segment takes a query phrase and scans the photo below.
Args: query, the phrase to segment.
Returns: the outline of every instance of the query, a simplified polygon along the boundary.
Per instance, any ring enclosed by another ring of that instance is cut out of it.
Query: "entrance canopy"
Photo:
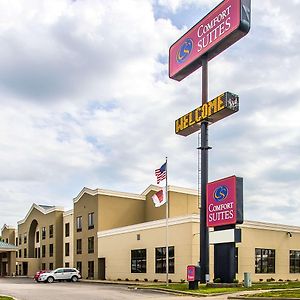
[[[6,243],[2,241],[0,241],[0,253],[5,252],[12,252],[14,251],[15,253],[18,249],[19,248],[14,245]]]

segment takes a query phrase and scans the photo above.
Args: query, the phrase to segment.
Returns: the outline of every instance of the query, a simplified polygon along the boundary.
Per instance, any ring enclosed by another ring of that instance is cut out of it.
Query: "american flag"
[[[166,169],[167,163],[164,163],[160,168],[155,170],[155,175],[157,178],[157,184],[161,183],[159,182],[161,181],[165,179],[166,179]]]

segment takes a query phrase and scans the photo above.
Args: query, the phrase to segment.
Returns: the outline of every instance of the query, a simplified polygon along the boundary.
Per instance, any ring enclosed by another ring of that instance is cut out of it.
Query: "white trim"
[[[166,223],[165,219],[162,219],[158,220],[132,225],[116,228],[108,230],[102,231],[97,232],[97,236],[98,238],[127,233],[144,230],[152,229],[156,228],[165,227]],[[192,222],[197,223],[199,223],[199,215],[195,214],[191,215],[184,216],[172,218],[171,217],[168,221],[168,225],[170,226],[188,223]]]
[[[4,224],[1,230],[2,233],[4,229],[12,230],[16,230],[16,228],[12,226],[5,224]]]
[[[64,217],[68,216],[73,215],[73,209],[66,211],[63,213],[63,217]]]
[[[236,226],[243,228],[248,228],[265,230],[278,231],[282,231],[294,233],[300,233],[300,228],[299,226],[295,226],[279,224],[270,223],[255,221],[246,221],[242,224]]]
[[[73,198],[73,203],[75,203],[79,201],[80,199],[85,193],[90,195],[93,196],[98,195],[111,196],[124,198],[128,198],[136,200],[145,200],[145,196],[137,194],[131,193],[122,192],[109,190],[101,189],[93,189],[95,190],[86,187],[85,186],[75,198]]]
[[[33,210],[33,209],[37,209],[39,211],[44,214],[48,214],[53,212],[56,211],[64,211],[64,208],[62,207],[56,206],[48,208],[50,209],[45,209],[34,203],[33,204],[28,212],[25,217],[25,218],[17,222],[18,225],[20,225],[26,222],[27,219]]]
[[[198,196],[198,191],[194,189],[180,187],[176,186],[168,185],[168,190],[169,192],[184,193],[186,194]],[[154,191],[158,191],[162,188],[156,185],[149,185],[141,194],[146,196],[149,192]]]

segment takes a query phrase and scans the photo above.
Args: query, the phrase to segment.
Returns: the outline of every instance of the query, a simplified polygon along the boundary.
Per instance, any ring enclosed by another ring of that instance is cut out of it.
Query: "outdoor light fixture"
[[[290,237],[292,237],[292,233],[291,232],[287,232],[288,237],[292,238]]]

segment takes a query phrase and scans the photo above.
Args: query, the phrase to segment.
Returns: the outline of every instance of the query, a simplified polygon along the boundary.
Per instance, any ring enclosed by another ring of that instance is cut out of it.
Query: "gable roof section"
[[[111,196],[124,198],[128,198],[136,200],[145,200],[145,196],[143,195],[131,193],[122,192],[109,190],[101,189],[91,189],[86,187],[85,186],[75,198],[73,198],[73,203],[75,203],[79,201],[84,194],[88,194],[92,196],[98,195]]]
[[[172,192],[181,193],[198,196],[198,191],[194,189],[180,187],[176,186],[168,185],[168,191]],[[156,185],[150,185],[146,188],[147,189],[143,191],[142,195],[146,195],[145,196],[151,191],[158,191],[163,187],[160,187]]]
[[[14,230],[16,229],[12,226],[10,226],[6,224],[4,224],[1,230],[2,233],[4,229],[13,230]]]
[[[24,223],[27,219],[33,210],[36,209],[42,213],[43,214],[47,214],[51,213],[55,211],[64,211],[64,208],[62,207],[56,206],[52,206],[38,205],[34,203],[31,207],[30,209],[23,220],[18,221],[17,224],[20,225]]]

